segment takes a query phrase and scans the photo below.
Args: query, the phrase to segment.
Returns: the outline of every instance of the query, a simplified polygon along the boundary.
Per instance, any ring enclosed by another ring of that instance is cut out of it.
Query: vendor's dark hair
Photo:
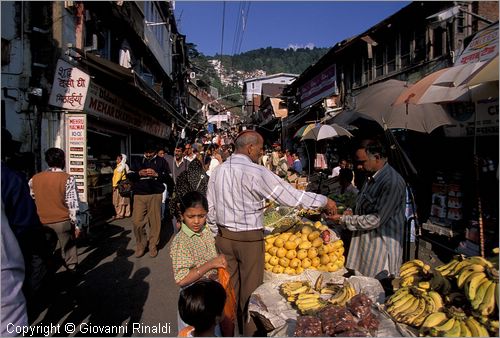
[[[65,154],[63,150],[59,148],[49,148],[45,153],[45,159],[49,167],[55,167],[59,168],[64,169],[65,163]]]
[[[197,332],[202,332],[208,330],[212,325],[216,324],[216,317],[221,316],[223,312],[226,299],[226,293],[222,285],[217,282],[210,279],[202,279],[181,290],[178,303],[179,314],[182,320],[189,325],[193,326]]]
[[[179,209],[182,215],[188,208],[192,208],[201,205],[207,212],[208,210],[208,203],[207,199],[204,195],[197,191],[191,191],[187,193],[181,198],[179,205]]]
[[[382,158],[387,158],[387,153],[386,148],[382,141],[378,139],[367,139],[362,141],[359,147],[361,149],[365,149],[367,154],[372,155],[378,155]]]

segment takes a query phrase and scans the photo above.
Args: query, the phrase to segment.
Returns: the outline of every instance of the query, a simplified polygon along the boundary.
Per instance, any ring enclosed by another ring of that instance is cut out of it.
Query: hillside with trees
[[[223,55],[207,56],[197,51],[195,44],[188,44],[190,61],[197,75],[196,77],[199,83],[217,88],[220,97],[228,96],[228,104],[233,105],[237,104],[241,98],[235,93],[241,93],[241,85],[243,80],[259,76],[255,74],[263,74],[267,75],[279,73],[287,73],[300,75],[305,69],[318,61],[330,48],[313,48],[285,49],[268,47],[254,50],[232,56],[228,55]],[[214,63],[221,65],[219,72],[214,66]]]

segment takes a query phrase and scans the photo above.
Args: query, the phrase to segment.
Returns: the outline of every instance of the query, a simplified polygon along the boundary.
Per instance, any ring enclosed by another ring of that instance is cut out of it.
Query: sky
[[[278,48],[303,47],[324,47],[331,48],[338,42],[361,33],[393,14],[410,3],[410,1],[252,1],[248,2],[236,1],[198,1],[176,0],[175,5],[175,15],[179,32],[186,36],[186,42],[197,45],[197,50],[207,56],[213,56],[221,53],[221,47],[223,55],[233,55],[256,49],[270,47]],[[223,16],[225,17],[223,30]]]

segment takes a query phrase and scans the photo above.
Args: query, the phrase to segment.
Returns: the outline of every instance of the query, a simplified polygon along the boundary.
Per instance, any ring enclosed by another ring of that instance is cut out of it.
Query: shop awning
[[[130,69],[125,68],[115,63],[108,60],[89,53],[79,52],[82,57],[79,62],[87,67],[98,71],[119,81],[120,84],[125,84],[132,88],[140,95],[145,97],[162,111],[169,115],[171,115],[179,124],[184,125],[188,123],[187,119],[180,114],[171,104],[152,89],[143,79]]]

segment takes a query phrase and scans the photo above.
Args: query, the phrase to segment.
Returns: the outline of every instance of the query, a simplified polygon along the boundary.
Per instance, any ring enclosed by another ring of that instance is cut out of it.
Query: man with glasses
[[[379,140],[364,140],[356,151],[356,165],[361,166],[365,172],[370,174],[358,195],[354,212],[328,216],[327,218],[344,227],[352,232],[352,238],[345,266],[350,269],[354,270],[365,276],[377,278],[383,283],[388,282],[397,275],[402,262],[403,230],[406,223],[405,214],[405,181],[397,171],[387,163],[387,157],[384,145]]]

